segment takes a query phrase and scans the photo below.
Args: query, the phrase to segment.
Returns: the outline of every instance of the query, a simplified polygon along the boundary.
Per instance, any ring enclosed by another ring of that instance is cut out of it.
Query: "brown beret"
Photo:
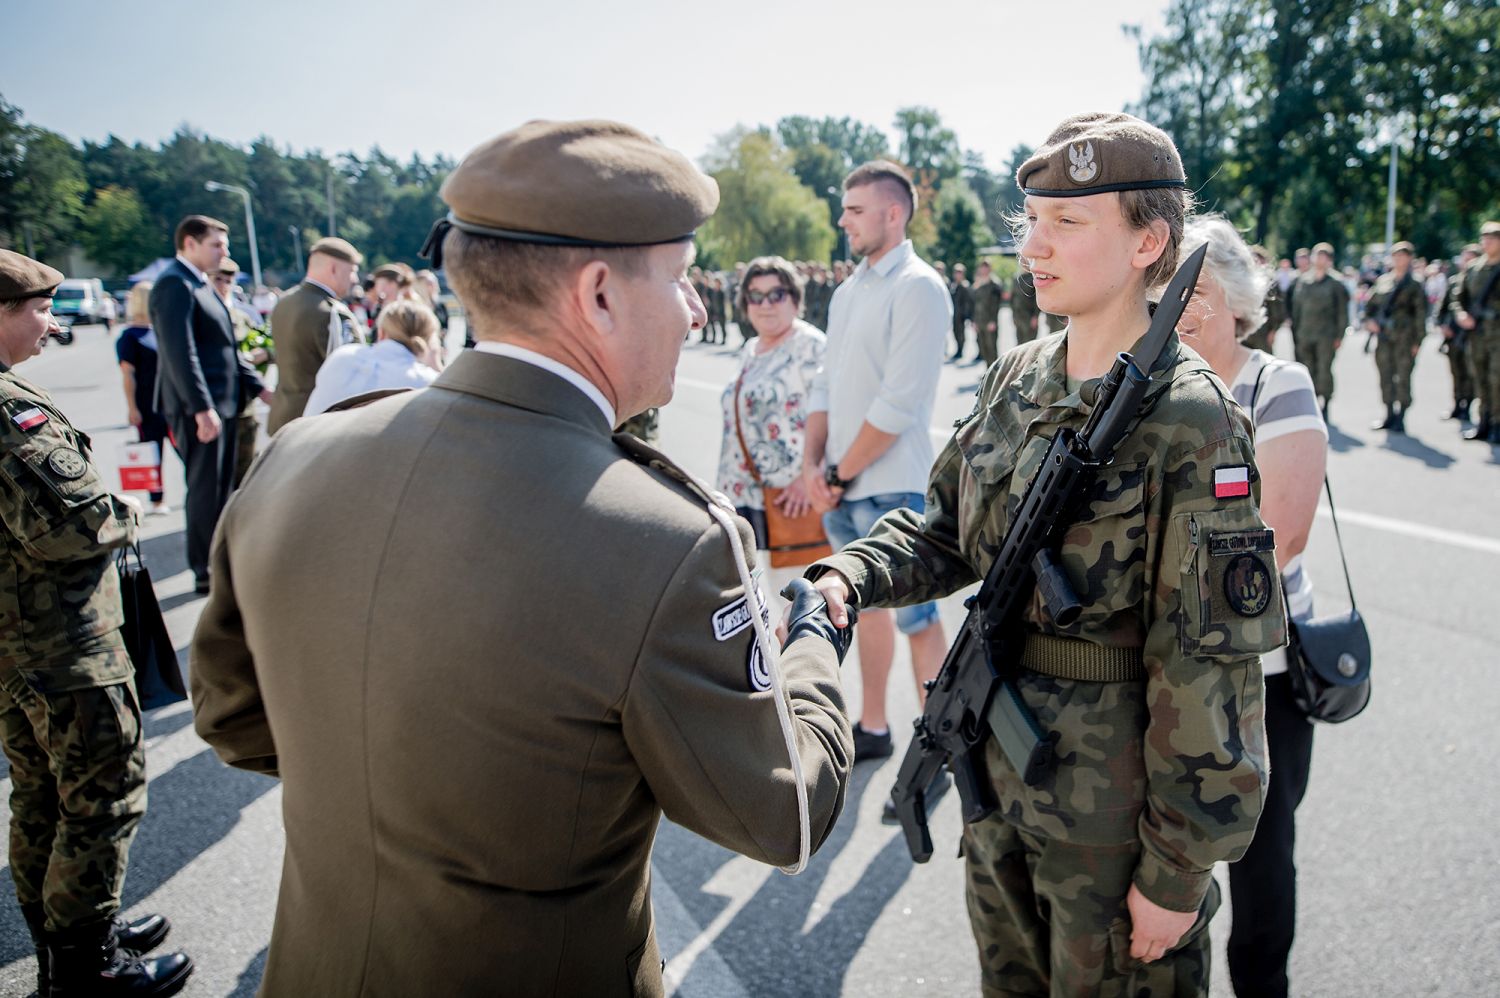
[[[65,277],[60,271],[23,255],[9,250],[0,250],[0,301],[10,301],[36,297],[50,297]]]
[[[402,285],[410,285],[415,279],[415,272],[410,266],[400,262],[394,262],[385,264],[377,268],[371,273],[371,277],[378,278],[384,277],[393,280]]]
[[[1180,156],[1172,140],[1165,132],[1133,116],[1121,113],[1092,112],[1072,116],[1061,123],[1038,150],[1016,171],[1017,185],[1028,195],[1048,197],[1074,197],[1111,192],[1159,188],[1186,188],[1186,179]]]
[[[1408,241],[1400,241],[1391,246],[1391,253],[1405,253],[1409,255],[1415,255],[1415,250],[1414,245]]]
[[[313,243],[309,250],[309,255],[321,253],[344,261],[358,265],[363,263],[363,256],[354,246],[345,240],[337,237],[324,237]]]
[[[435,227],[421,253],[440,266],[441,240],[449,226],[476,235],[542,244],[603,247],[644,246],[688,240],[719,205],[718,185],[682,155],[632,127],[605,120],[562,122],[537,120],[501,134],[470,152],[442,185],[441,197],[451,210]]]
[[[240,270],[239,264],[231,258],[225,256],[218,266],[218,272],[222,274],[238,274]]]
[[[1480,229],[1481,236],[1492,235],[1500,235],[1500,221],[1488,221],[1483,223]]]
[[[1325,242],[1320,242],[1313,247],[1311,252],[1314,254],[1325,253],[1331,257],[1335,255],[1334,247],[1329,243]]]

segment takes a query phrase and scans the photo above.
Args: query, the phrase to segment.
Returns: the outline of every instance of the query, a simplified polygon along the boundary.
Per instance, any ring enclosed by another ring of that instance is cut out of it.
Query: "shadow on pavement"
[[[1365,441],[1345,433],[1330,421],[1327,425],[1329,436],[1329,448],[1341,454],[1366,445]]]
[[[263,947],[255,957],[246,966],[237,980],[235,989],[231,992],[229,998],[251,998],[255,995],[263,976],[268,954],[268,947]]]
[[[911,874],[914,866],[898,830],[865,868],[857,883],[829,906],[810,930],[803,930],[832,865],[853,836],[859,805],[877,769],[863,766],[853,772],[843,815],[804,873],[792,879],[775,872],[714,940],[713,949],[739,981],[753,982],[756,993],[840,994],[843,979],[872,925]],[[702,926],[728,901],[722,897],[703,893],[702,886],[730,854],[674,825],[663,824],[660,835],[675,838],[673,856],[694,858],[657,869]],[[682,993],[694,993],[696,965],[681,983]],[[886,776],[877,792],[884,792]]]
[[[1388,434],[1382,449],[1422,461],[1427,466],[1438,469],[1446,468],[1457,462],[1455,457],[1404,434]]]

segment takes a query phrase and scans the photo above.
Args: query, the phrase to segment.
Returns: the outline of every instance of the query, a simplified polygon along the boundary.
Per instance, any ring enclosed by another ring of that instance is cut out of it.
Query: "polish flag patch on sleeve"
[[[12,415],[12,422],[23,431],[28,431],[47,422],[49,418],[44,411],[37,407],[33,407]]]
[[[1214,470],[1214,497],[1218,499],[1245,497],[1250,495],[1251,472],[1248,465],[1232,465],[1219,467]]]

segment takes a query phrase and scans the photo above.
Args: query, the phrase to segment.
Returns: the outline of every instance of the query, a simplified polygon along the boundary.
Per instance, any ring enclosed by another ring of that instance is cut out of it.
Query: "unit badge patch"
[[[752,635],[747,660],[748,683],[752,692],[764,692],[772,688],[771,676],[760,647],[759,641]]]
[[[86,474],[88,469],[87,462],[79,452],[69,447],[61,446],[54,449],[49,453],[47,461],[50,468],[59,478],[66,480],[75,480],[81,478]]]
[[[1260,616],[1270,604],[1272,592],[1272,578],[1260,559],[1252,554],[1239,554],[1233,558],[1224,574],[1224,587],[1226,599],[1231,609],[1240,616],[1250,618]]]
[[[1080,146],[1073,145],[1068,148],[1069,165],[1068,170],[1070,178],[1076,183],[1085,184],[1093,180],[1098,175],[1099,169],[1094,150],[1091,142],[1086,142]]]

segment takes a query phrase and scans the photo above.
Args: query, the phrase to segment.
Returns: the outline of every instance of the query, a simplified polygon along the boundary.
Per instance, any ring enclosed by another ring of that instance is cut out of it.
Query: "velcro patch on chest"
[[[1214,469],[1213,491],[1215,499],[1222,499],[1246,497],[1250,495],[1250,488],[1252,479],[1250,466],[1243,464],[1221,466]]]
[[[12,415],[12,422],[23,431],[30,431],[46,423],[49,417],[46,412],[38,407],[33,407]]]
[[[1209,552],[1212,557],[1221,557],[1241,554],[1269,552],[1275,549],[1274,531],[1270,529],[1257,529],[1240,531],[1211,533],[1209,537]]]

